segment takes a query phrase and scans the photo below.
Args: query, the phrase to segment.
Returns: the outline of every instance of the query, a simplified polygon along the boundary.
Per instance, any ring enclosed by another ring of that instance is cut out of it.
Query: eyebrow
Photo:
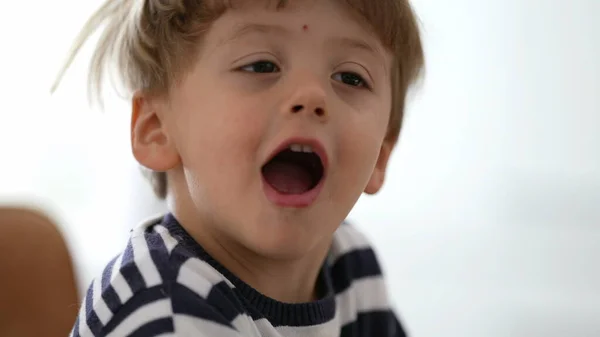
[[[223,44],[229,43],[242,38],[245,36],[256,33],[269,34],[289,35],[289,30],[282,26],[275,25],[271,25],[255,23],[247,23],[239,26],[226,38],[220,43]]]
[[[345,37],[333,37],[327,41],[332,45],[340,47],[358,50],[361,50],[369,54],[373,57],[378,60],[377,64],[381,66],[386,74],[389,70],[389,67],[386,61],[383,50],[371,44],[364,40],[355,38]]]
[[[240,25],[229,34],[219,45],[227,44],[240,39],[248,35],[259,33],[260,34],[267,34],[288,35],[292,32],[284,26],[256,23],[245,23]],[[383,56],[380,49],[375,47],[371,44],[361,39],[349,37],[331,37],[327,42],[332,45],[365,51],[379,58]]]
[[[379,49],[374,47],[370,44],[365,41],[358,39],[346,37],[336,37],[329,39],[329,42],[334,45],[350,48],[362,50],[379,56]]]

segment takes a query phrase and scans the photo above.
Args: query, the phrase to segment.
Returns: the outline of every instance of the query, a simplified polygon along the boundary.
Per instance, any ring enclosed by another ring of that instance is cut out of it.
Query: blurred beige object
[[[75,321],[79,306],[79,302],[72,261],[65,242],[57,227],[48,217],[37,211],[15,208],[0,208],[0,336],[13,337],[67,336]]]

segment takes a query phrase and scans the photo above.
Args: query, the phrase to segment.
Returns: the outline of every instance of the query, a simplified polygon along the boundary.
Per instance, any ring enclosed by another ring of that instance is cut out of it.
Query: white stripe
[[[345,254],[355,250],[370,248],[370,243],[366,236],[364,235],[352,226],[347,224],[343,224],[335,231],[331,250],[331,256],[334,261]]]
[[[175,331],[177,336],[194,337],[242,337],[242,335],[238,332],[224,325],[207,320],[197,318],[185,315],[175,315],[174,320]],[[248,335],[244,335],[244,337]]]
[[[122,304],[126,303],[133,295],[132,291],[129,285],[123,276],[120,271],[122,262],[122,255],[119,255],[115,262],[113,266],[111,277],[111,283],[120,300]]]
[[[169,254],[171,254],[172,250],[177,246],[178,242],[175,238],[173,238],[166,227],[160,225],[156,225],[154,228],[156,232],[160,235],[164,242]]]
[[[264,337],[277,337],[281,336],[281,335],[266,318],[262,318],[255,321],[254,322],[254,323],[259,331],[259,336]],[[319,335],[314,335],[317,336]]]
[[[230,324],[238,331],[244,331],[244,337],[265,337],[269,336],[260,332],[257,323],[249,316],[245,314],[239,314]]]
[[[132,232],[131,234],[132,236],[143,235],[146,231],[148,228],[161,222],[164,217],[164,214],[155,214],[157,215],[150,216],[146,218],[142,221],[135,227],[134,227]]]
[[[112,312],[110,311],[101,295],[102,295],[101,278],[96,278],[93,282],[93,306],[94,310],[100,321],[102,325],[106,325],[112,316]]]
[[[146,241],[145,236],[140,234],[136,236],[132,236],[131,241],[134,256],[134,260],[145,282],[147,288],[153,287],[162,283],[161,277],[150,255],[149,249]]]
[[[338,321],[339,317],[336,315],[333,319],[319,325],[306,326],[298,327],[280,326],[273,329],[278,333],[272,335],[264,334],[261,328],[262,337],[271,336],[337,336],[339,335],[340,325]],[[266,324],[270,325],[267,320]],[[258,320],[257,323],[258,326]]]
[[[340,320],[341,326],[356,320],[358,314],[373,311],[387,310],[391,309],[384,279],[380,276],[375,276],[354,281],[348,289],[341,293],[336,295],[336,305],[340,315]]]
[[[188,260],[180,267],[177,282],[187,287],[197,293],[201,297],[205,299],[207,298],[209,293],[213,286],[225,280],[225,278],[206,262],[196,258],[192,258]]]
[[[171,314],[171,306],[170,299],[162,299],[146,305],[137,309],[131,314],[106,337],[116,337],[127,336],[142,326],[156,320],[169,317]]]
[[[82,306],[79,313],[79,335],[82,337],[93,336],[93,335],[87,323],[86,309],[87,295],[90,292],[86,292],[86,294],[82,302]]]

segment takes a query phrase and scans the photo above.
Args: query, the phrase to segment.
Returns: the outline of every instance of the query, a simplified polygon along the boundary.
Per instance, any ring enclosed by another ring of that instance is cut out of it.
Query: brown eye
[[[333,79],[347,85],[356,87],[360,87],[369,88],[369,87],[366,81],[359,75],[355,73],[349,72],[341,72],[333,75],[332,74],[332,79]]]
[[[242,67],[239,69],[246,72],[257,73],[272,73],[279,72],[280,70],[278,66],[274,63],[269,61],[258,61]]]

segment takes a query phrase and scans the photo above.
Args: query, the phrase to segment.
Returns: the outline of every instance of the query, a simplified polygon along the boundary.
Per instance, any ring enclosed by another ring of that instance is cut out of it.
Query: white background
[[[421,89],[413,95],[399,148],[393,157],[388,185],[379,196],[361,199],[351,216],[376,244],[389,278],[393,300],[413,337],[540,336],[600,336],[600,120],[600,0],[414,0],[414,4],[422,22],[427,58],[427,74]],[[52,213],[59,220],[75,256],[82,288],[124,244],[130,227],[145,216],[164,209],[153,198],[128,150],[128,104],[111,95],[104,114],[87,106],[85,73],[93,45],[86,46],[58,92],[50,98],[48,88],[78,30],[100,1],[7,1],[0,12],[0,202],[34,204]]]

